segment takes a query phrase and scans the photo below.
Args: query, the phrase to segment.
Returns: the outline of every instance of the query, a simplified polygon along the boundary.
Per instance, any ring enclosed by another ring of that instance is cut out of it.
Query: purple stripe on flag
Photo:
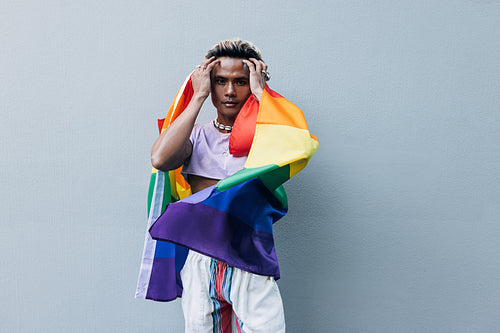
[[[165,211],[150,229],[150,234],[154,239],[172,242],[184,246],[222,261],[230,265],[252,273],[279,278],[279,268],[272,234],[254,229],[234,216],[201,203],[196,204],[183,202],[168,205]]]
[[[176,281],[177,277],[175,271],[175,258],[154,258],[150,279],[147,292],[146,298],[158,301],[169,301],[175,299],[180,296],[179,289],[176,285]]]

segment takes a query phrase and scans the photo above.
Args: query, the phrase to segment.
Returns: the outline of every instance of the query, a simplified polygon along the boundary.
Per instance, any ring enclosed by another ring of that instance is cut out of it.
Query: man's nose
[[[225,96],[235,96],[236,94],[236,90],[235,92],[234,85],[230,82],[228,82],[225,88]]]

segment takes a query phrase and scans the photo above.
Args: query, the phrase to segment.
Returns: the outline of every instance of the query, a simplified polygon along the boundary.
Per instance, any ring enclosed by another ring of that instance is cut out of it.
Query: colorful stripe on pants
[[[213,333],[231,333],[233,316],[236,320],[236,326],[239,333],[244,333],[242,327],[242,323],[233,312],[230,297],[232,278],[234,268],[222,262],[212,259],[210,265],[210,271],[211,275],[210,282],[209,291],[213,306],[212,318],[213,324]]]

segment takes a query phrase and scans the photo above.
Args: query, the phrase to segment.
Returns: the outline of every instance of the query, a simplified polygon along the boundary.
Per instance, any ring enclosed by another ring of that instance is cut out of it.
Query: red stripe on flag
[[[160,132],[160,135],[163,127],[164,121],[165,123],[165,118],[161,119],[156,120],[158,121],[159,134]]]

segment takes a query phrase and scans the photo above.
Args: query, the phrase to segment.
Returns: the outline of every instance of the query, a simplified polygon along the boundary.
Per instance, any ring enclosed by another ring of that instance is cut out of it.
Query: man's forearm
[[[175,169],[181,166],[190,155],[192,151],[192,146],[189,140],[190,135],[200,110],[204,102],[208,96],[197,95],[192,97],[191,101],[184,111],[179,116],[158,138],[153,145],[151,152],[151,161],[154,168],[163,171],[167,171]]]

